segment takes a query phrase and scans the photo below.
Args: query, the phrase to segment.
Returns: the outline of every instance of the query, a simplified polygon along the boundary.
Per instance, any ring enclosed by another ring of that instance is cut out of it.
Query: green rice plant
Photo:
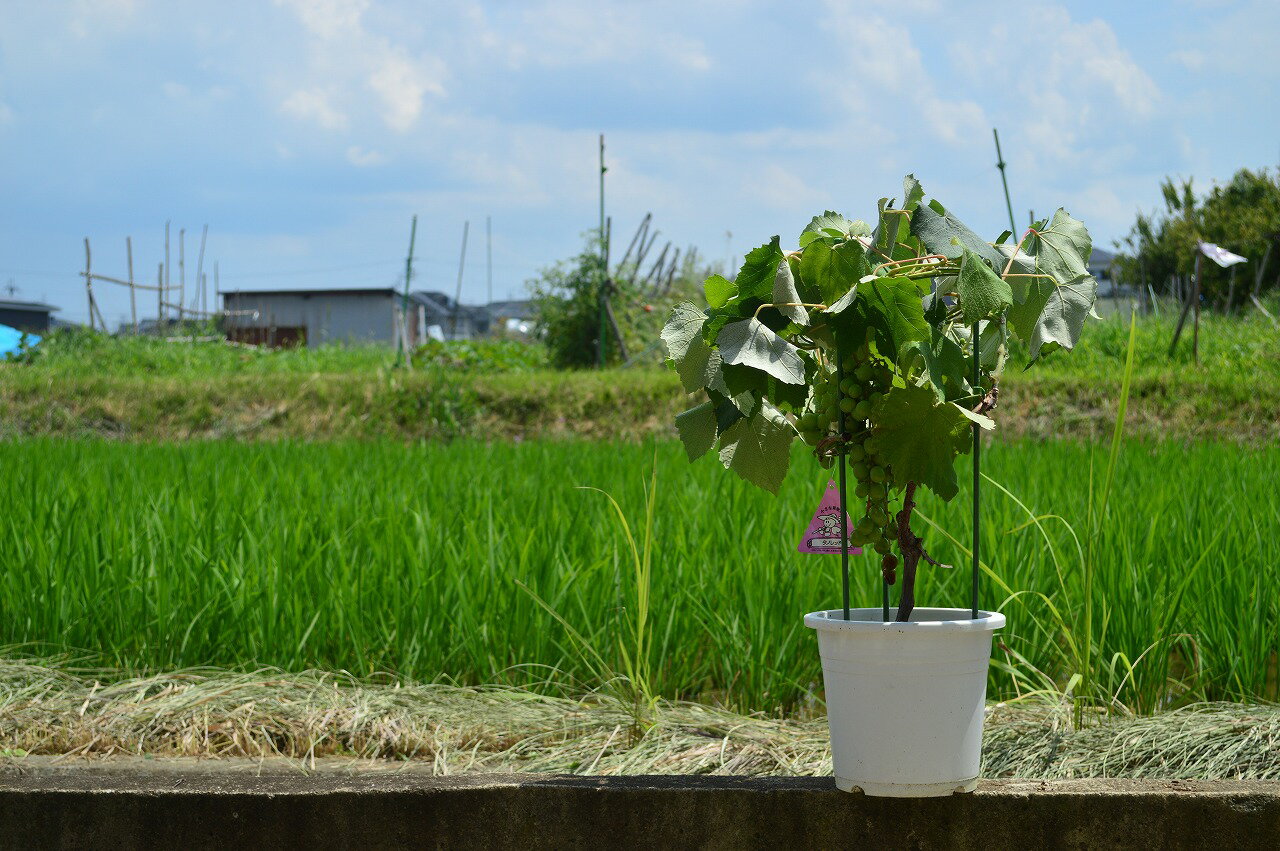
[[[605,656],[612,672],[624,671],[618,636],[634,647],[635,569],[611,502],[578,486],[606,490],[628,520],[641,558],[650,539],[645,644],[650,692],[768,713],[805,711],[820,704],[820,667],[800,618],[840,593],[829,558],[795,553],[796,543],[827,483],[826,476],[795,477],[777,498],[727,476],[711,457],[689,466],[678,443],[543,441],[403,445],[394,442],[153,444],[66,440],[0,441],[0,642],[42,653],[71,652],[86,663],[147,673],[206,665],[342,670],[464,685],[501,683],[553,692],[602,688],[604,682],[564,623]],[[1095,638],[1099,690],[1137,712],[1204,700],[1274,700],[1280,617],[1280,446],[1123,441],[1094,568]],[[999,700],[1051,688],[1060,695],[1079,668],[1068,642],[1079,639],[1083,583],[1071,534],[1058,519],[1021,529],[1030,515],[989,485],[984,503],[984,607],[998,606],[1008,617],[989,690]],[[984,449],[984,469],[1028,508],[1051,504],[1078,528],[1088,514],[1092,445],[1069,441],[1009,441]],[[940,560],[963,564],[970,508],[964,490],[953,502],[933,506],[922,534]],[[918,592],[933,599],[966,599],[967,571],[922,572]],[[855,605],[876,606],[878,562],[855,556]],[[554,618],[516,583],[527,587],[564,619]],[[651,487],[655,453],[662,486]]]

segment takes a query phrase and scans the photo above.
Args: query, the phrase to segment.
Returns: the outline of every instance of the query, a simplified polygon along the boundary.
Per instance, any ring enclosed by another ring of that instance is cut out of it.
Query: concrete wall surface
[[[1055,849],[1059,848],[1220,849],[1280,847],[1280,783],[1119,781],[983,781],[977,793],[929,800],[875,799],[837,791],[829,778],[471,776],[434,779],[418,773],[340,774],[252,774],[209,771],[82,770],[18,765],[0,769],[0,846],[7,848],[468,848],[949,849]]]

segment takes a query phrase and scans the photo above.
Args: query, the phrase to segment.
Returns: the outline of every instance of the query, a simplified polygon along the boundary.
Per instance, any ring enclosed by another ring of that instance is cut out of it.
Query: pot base
[[[835,781],[838,789],[847,792],[860,792],[869,797],[891,797],[908,798],[943,797],[955,794],[970,793],[976,790],[978,779],[974,778],[967,780],[943,783],[915,784],[875,783],[858,782],[836,776]]]

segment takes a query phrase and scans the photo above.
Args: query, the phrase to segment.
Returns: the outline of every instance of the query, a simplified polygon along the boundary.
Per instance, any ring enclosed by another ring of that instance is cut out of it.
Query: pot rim
[[[850,620],[845,621],[843,608],[813,612],[804,615],[804,625],[809,628],[822,631],[878,633],[885,632],[912,633],[948,633],[982,631],[992,632],[1006,626],[1006,619],[1003,613],[981,610],[977,619],[972,619],[970,608],[950,608],[916,607],[909,622],[884,621],[882,607],[870,608],[850,608]],[[896,615],[897,607],[890,607],[891,618]]]

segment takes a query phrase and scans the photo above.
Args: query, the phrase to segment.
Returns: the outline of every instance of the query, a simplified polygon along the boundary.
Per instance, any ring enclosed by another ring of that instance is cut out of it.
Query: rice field
[[[30,440],[0,444],[0,642],[25,654],[67,654],[83,663],[143,672],[204,665],[343,670],[362,677],[385,671],[418,681],[522,686],[554,691],[597,688],[622,674],[643,679],[646,694],[768,712],[804,713],[820,702],[820,666],[802,614],[839,603],[839,558],[797,554],[796,542],[826,484],[823,474],[798,450],[780,498],[749,487],[707,457],[690,466],[677,444],[556,442],[419,444],[380,443],[160,444]],[[1209,443],[1125,444],[1107,515],[1092,527],[1087,521],[1090,492],[1098,494],[1105,450],[1075,442],[998,443],[985,453],[983,602],[1008,614],[991,673],[993,696],[1004,698],[1086,689],[1091,702],[1143,712],[1204,700],[1275,700],[1280,623],[1280,449]],[[951,505],[924,496],[920,529],[936,558],[965,566],[969,499],[964,491]],[[923,569],[917,592],[920,605],[966,605],[968,570]],[[622,528],[599,487],[615,497],[641,549],[645,541],[645,485],[657,464],[650,571],[637,571]],[[854,559],[855,605],[878,604],[878,572],[869,557]],[[1083,636],[1086,573],[1091,576],[1092,636]]]

